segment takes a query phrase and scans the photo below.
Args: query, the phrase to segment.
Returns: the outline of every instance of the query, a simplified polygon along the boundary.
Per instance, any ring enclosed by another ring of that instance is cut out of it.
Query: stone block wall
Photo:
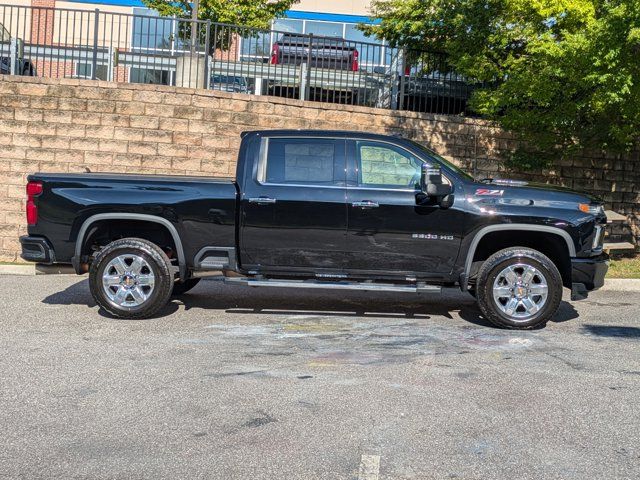
[[[546,181],[593,192],[604,197],[609,207],[628,216],[636,239],[640,239],[640,162],[636,154],[626,157],[598,155],[566,161],[547,171],[519,175],[509,174],[500,164],[501,153],[515,147],[512,137],[484,120],[318,103],[288,99],[161,86],[82,80],[0,76],[0,261],[19,261],[18,236],[26,232],[24,187],[27,175],[34,172],[85,172],[148,173],[213,176],[233,176],[241,132],[247,130],[283,128],[342,129],[401,135],[423,143],[477,175],[491,177],[511,176]]]

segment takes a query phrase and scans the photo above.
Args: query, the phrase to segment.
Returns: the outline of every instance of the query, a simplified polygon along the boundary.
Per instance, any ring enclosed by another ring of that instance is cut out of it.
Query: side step
[[[430,285],[420,282],[406,285],[389,283],[355,282],[340,281],[332,282],[328,281],[306,280],[270,279],[258,279],[243,277],[225,277],[224,282],[229,284],[242,285],[254,287],[270,287],[293,288],[348,290],[372,291],[381,292],[422,293],[441,293],[442,287],[438,286]]]

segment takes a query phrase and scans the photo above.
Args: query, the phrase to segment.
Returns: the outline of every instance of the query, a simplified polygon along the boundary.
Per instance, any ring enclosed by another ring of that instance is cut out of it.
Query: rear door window
[[[273,137],[263,139],[261,158],[258,174],[258,181],[267,184],[289,184],[327,186],[345,186],[345,178],[344,141],[336,139],[316,138],[281,138]]]

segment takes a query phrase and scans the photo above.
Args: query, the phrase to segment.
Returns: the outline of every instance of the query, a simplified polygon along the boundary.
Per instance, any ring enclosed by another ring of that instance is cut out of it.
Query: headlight
[[[598,204],[578,204],[578,208],[580,211],[594,215],[598,216],[596,215],[604,214],[604,208],[602,205]]]

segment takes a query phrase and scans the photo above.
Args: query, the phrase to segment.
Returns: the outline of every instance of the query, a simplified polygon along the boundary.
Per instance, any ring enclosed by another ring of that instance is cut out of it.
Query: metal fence
[[[356,41],[273,30],[262,30],[232,25],[178,18],[105,12],[90,10],[0,5],[0,73],[37,76],[97,79],[120,82],[149,83],[295,98],[314,101],[447,114],[466,113],[468,97],[475,86],[452,72],[443,54],[394,49],[381,43]]]

